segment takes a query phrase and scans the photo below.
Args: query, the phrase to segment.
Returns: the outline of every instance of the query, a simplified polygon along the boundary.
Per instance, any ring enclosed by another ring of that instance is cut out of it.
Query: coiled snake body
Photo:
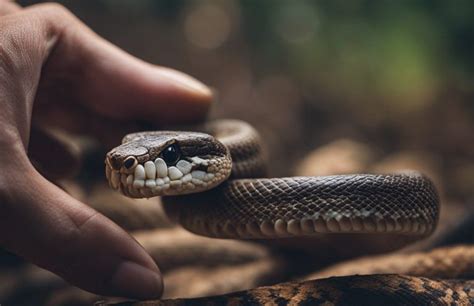
[[[110,151],[106,158],[106,174],[111,187],[130,197],[136,198],[162,196],[167,212],[187,229],[195,233],[212,237],[250,239],[316,236],[322,233],[349,233],[367,237],[376,234],[398,234],[417,239],[430,234],[435,229],[439,214],[439,200],[435,188],[429,179],[416,172],[409,172],[386,175],[363,174],[316,177],[260,178],[264,176],[266,171],[259,136],[249,124],[235,120],[221,120],[208,123],[200,129],[205,132],[157,131],[136,133],[125,136],[121,145]]]
[[[431,181],[417,172],[388,175],[373,175],[365,174],[318,177],[255,178],[264,175],[265,167],[259,137],[255,130],[244,122],[233,120],[220,120],[208,124],[203,128],[211,135],[194,132],[176,132],[164,131],[129,134],[123,139],[123,144],[108,153],[106,161],[106,171],[111,186],[128,196],[137,197],[167,196],[164,200],[168,211],[188,230],[202,235],[225,238],[275,238],[326,233],[396,233],[421,236],[430,234],[434,229],[438,218],[438,196]]]

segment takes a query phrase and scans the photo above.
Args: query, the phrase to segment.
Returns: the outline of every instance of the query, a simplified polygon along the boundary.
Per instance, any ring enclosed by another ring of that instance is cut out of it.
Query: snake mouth
[[[179,160],[174,166],[168,166],[162,158],[157,158],[153,161],[149,160],[142,164],[138,163],[132,168],[128,169],[123,166],[118,169],[113,168],[109,159],[106,159],[106,176],[109,183],[110,187],[121,192],[127,196],[137,198],[150,197],[168,195],[178,195],[204,191],[213,188],[223,182],[229,177],[232,165],[230,160],[222,158],[203,159],[199,157],[192,157]]]

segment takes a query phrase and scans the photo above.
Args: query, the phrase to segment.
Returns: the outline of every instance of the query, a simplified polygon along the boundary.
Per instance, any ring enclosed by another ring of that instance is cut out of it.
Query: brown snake
[[[317,177],[261,178],[266,172],[259,137],[255,130],[244,122],[233,120],[221,120],[206,124],[201,130],[205,132],[158,131],[134,133],[124,137],[122,144],[109,152],[106,158],[106,174],[111,187],[130,197],[136,198],[162,196],[167,212],[187,229],[195,233],[212,237],[250,239],[294,237],[317,235],[324,233],[350,233],[362,236],[382,234],[396,234],[419,238],[427,236],[435,229],[439,214],[439,202],[437,193],[431,181],[417,172],[409,172],[387,175],[358,174]],[[422,278],[407,278],[406,282],[420,280]],[[393,277],[395,282],[397,276],[383,276],[384,280]]]

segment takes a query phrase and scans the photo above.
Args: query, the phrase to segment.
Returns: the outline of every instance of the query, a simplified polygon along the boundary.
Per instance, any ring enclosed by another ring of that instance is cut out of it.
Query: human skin
[[[57,4],[41,4],[23,8],[12,2],[0,0],[0,172],[0,246],[25,258],[34,263],[59,275],[69,282],[86,290],[103,295],[145,299],[159,297],[163,289],[162,278],[158,267],[147,253],[132,237],[106,217],[67,194],[40,174],[33,166],[27,154],[32,122],[43,122],[70,130],[93,132],[97,137],[105,137],[108,131],[126,132],[126,122],[137,120],[162,123],[182,123],[204,118],[212,100],[212,93],[205,85],[180,72],[146,63],[127,54],[96,35],[65,8]],[[87,127],[100,125],[104,128],[88,131]]]

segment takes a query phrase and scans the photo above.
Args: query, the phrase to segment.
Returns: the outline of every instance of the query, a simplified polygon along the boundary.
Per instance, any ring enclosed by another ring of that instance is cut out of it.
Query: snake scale
[[[106,175],[111,187],[130,197],[137,198],[162,196],[166,211],[185,228],[194,233],[212,237],[246,239],[266,239],[311,236],[317,236],[323,233],[348,233],[362,236],[384,234],[394,234],[406,236],[413,240],[427,236],[434,231],[439,215],[439,199],[435,187],[428,178],[414,171],[392,174],[363,174],[308,177],[265,178],[266,168],[259,135],[249,124],[237,120],[217,120],[197,128],[198,132],[170,131],[155,131],[134,133],[125,136],[121,145],[111,150],[106,157]],[[395,285],[402,276],[385,275],[366,280],[386,295],[392,289],[380,288],[380,280]],[[400,281],[404,288],[402,293],[417,296],[416,282],[426,282],[423,278],[407,277]],[[450,283],[437,283],[434,287],[417,284],[427,294],[439,299],[439,288],[449,287]],[[312,292],[319,292],[320,288],[313,288],[294,293],[302,300]],[[304,288],[319,285],[317,281],[303,284]],[[472,283],[468,281],[466,289],[471,291]],[[363,281],[365,277],[358,277],[357,282]],[[349,283],[357,281],[348,277]],[[278,296],[270,296],[268,302]]]

